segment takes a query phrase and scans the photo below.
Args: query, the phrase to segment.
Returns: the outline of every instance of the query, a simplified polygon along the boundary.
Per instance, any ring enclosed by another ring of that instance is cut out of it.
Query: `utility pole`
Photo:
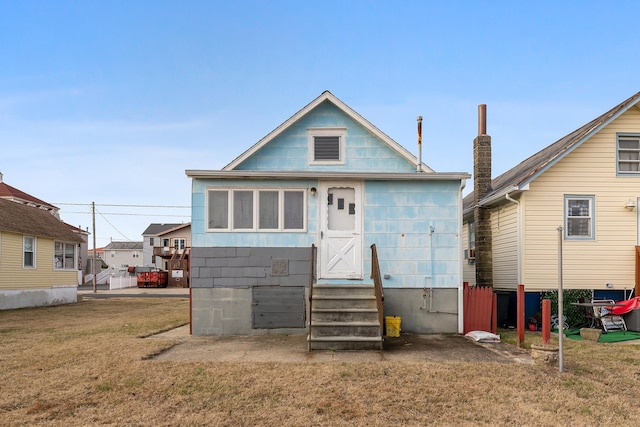
[[[95,264],[96,262],[96,252],[97,254],[96,245],[96,239],[95,216],[95,202],[92,202],[92,217],[93,239],[93,259],[92,263],[93,285],[93,292],[96,293],[97,291],[97,280]]]

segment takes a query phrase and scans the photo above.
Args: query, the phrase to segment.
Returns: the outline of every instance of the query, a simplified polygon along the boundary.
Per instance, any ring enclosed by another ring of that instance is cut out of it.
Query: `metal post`
[[[93,285],[93,292],[96,293],[97,291],[97,280],[95,264],[96,262],[96,252],[97,254],[96,245],[96,240],[95,217],[95,202],[92,202],[92,217],[93,239],[93,259],[92,263]]]
[[[563,292],[562,269],[562,251],[563,231],[563,227],[559,225],[558,229],[558,320],[559,324],[558,331],[559,351],[558,356],[559,368],[559,372],[563,372],[563,338],[564,334],[563,329],[564,329],[563,310]]]

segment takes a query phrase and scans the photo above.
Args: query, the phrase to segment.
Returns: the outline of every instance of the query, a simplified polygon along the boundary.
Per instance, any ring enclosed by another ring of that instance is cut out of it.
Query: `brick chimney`
[[[491,225],[491,210],[487,207],[480,207],[479,202],[491,189],[491,137],[486,134],[486,105],[481,103],[478,107],[478,135],[474,140],[473,150],[474,160],[474,196],[473,200],[474,206],[475,244],[475,260],[476,286],[493,286],[492,234]]]

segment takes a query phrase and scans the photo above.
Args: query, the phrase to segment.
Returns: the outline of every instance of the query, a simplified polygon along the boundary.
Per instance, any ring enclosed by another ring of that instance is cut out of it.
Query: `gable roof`
[[[151,223],[147,228],[141,235],[155,235],[182,225],[181,223]]]
[[[103,248],[104,251],[111,250],[143,250],[143,242],[111,242]]]
[[[189,228],[191,227],[191,223],[186,223],[178,226],[164,231],[157,234],[157,236],[160,236],[175,232],[184,229]]]
[[[504,198],[504,194],[526,190],[528,184],[586,141],[621,115],[640,102],[640,91],[603,114],[536,153],[491,181],[491,189],[479,202],[484,205],[490,204],[494,201]],[[464,210],[473,208],[473,192],[464,197]]]
[[[57,207],[41,200],[5,183],[0,180],[0,198],[19,201],[26,204],[30,203],[35,205],[39,207],[41,206],[51,210],[57,211],[59,209]]]
[[[0,198],[0,230],[16,233],[44,237],[71,242],[76,242],[80,243],[84,241],[62,221],[53,216],[50,211],[5,199]]]
[[[308,104],[247,150],[222,169],[224,171],[229,171],[234,169],[248,158],[270,142],[295,123],[319,105],[326,101],[330,102],[369,132],[411,163],[415,165],[418,159],[402,146],[376,127],[339,99],[327,90]],[[421,168],[425,172],[435,172],[423,163]]]

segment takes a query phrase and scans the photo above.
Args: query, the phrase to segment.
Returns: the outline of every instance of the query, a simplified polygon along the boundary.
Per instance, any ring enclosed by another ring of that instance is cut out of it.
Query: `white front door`
[[[320,278],[353,279],[363,279],[362,252],[362,184],[350,182],[340,183],[327,182],[320,184],[320,252],[319,256],[320,264]]]

